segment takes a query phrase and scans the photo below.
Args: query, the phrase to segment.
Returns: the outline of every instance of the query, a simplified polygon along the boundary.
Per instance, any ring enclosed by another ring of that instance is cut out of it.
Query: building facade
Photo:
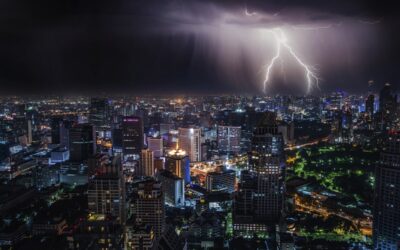
[[[191,162],[196,162],[201,161],[201,129],[197,128],[179,128],[179,144],[182,149],[187,152],[188,155]]]
[[[373,232],[374,248],[382,250],[394,250],[400,248],[400,167],[400,132],[396,131],[397,132],[389,132],[388,138],[386,140],[386,144],[381,153],[380,162],[376,169],[376,179],[374,199],[374,215]]]

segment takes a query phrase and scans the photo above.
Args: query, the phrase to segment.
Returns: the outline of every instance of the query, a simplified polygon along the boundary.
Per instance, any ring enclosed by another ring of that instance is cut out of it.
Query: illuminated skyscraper
[[[381,157],[380,163],[376,168],[375,177],[376,179],[374,201],[374,215],[373,232],[374,248],[382,250],[394,250],[400,248],[400,132],[394,132],[390,131],[384,147],[381,153]]]
[[[148,149],[143,149],[141,152],[141,157],[140,159],[141,163],[137,175],[144,176],[154,176],[155,172],[154,163],[154,152]]]
[[[165,202],[170,205],[173,206],[182,206],[184,205],[185,197],[185,188],[184,190],[185,185],[184,180],[167,170],[162,170],[157,173],[157,180],[161,182],[162,183],[162,187],[165,197]]]
[[[133,196],[135,211],[136,219],[138,224],[148,225],[152,227],[154,231],[156,238],[161,237],[165,227],[165,218],[164,199],[164,195],[162,191],[161,183],[151,179],[140,182],[136,185],[138,185],[134,193],[134,198]]]
[[[152,137],[150,137],[147,139],[148,149],[154,152],[154,157],[158,158],[163,156],[163,142],[162,138]]]
[[[19,116],[14,118],[13,123],[13,130],[19,143],[23,145],[30,145],[32,142],[32,120],[28,119],[27,119],[23,116]]]
[[[249,155],[249,165],[250,171],[254,172],[257,176],[257,189],[254,196],[255,208],[255,214],[256,218],[262,221],[276,221],[280,219],[282,215],[284,200],[284,173],[285,171],[283,153],[283,146],[284,144],[282,134],[278,132],[278,125],[276,119],[276,114],[268,112],[260,122],[253,133],[252,144],[252,149]]]
[[[238,189],[235,195],[233,206],[233,219],[234,233],[236,236],[243,235],[252,235],[259,230],[266,230],[266,226],[263,224],[255,221],[255,213],[254,209],[255,205],[254,198],[255,192],[257,189],[257,176],[253,173],[249,171],[245,170],[241,171],[240,180],[238,184]]]
[[[140,117],[133,116],[123,117],[122,128],[122,144],[124,157],[134,155],[139,156],[143,148],[144,140],[143,123]]]
[[[201,130],[198,128],[179,128],[179,143],[181,148],[185,151],[186,151],[189,157],[190,161],[195,162],[201,161]]]
[[[256,234],[264,237],[267,229],[275,228],[276,223],[280,222],[284,208],[284,198],[285,188],[284,177],[285,171],[283,153],[283,147],[284,143],[282,134],[278,132],[278,124],[276,120],[276,113],[264,113],[264,117],[260,120],[253,133],[251,144],[251,151],[248,156],[249,160],[249,170],[245,170],[241,172],[240,181],[234,201],[233,220],[234,234],[238,236],[243,235],[251,236]]]
[[[343,105],[343,92],[337,91],[338,92],[333,92],[330,97],[330,101],[331,107],[332,108],[336,110],[341,110]]]
[[[235,191],[236,177],[236,172],[233,170],[228,170],[224,169],[224,170],[216,172],[209,172],[206,177],[206,187],[207,191],[211,192],[216,191],[221,191],[229,193],[233,193]]]
[[[118,221],[122,223],[125,221],[125,181],[123,176],[121,158],[119,157],[115,157],[107,164],[103,164],[96,174],[93,179],[90,180],[88,187],[88,204],[89,212],[95,214],[99,214],[113,217]]]
[[[165,169],[171,172],[177,176],[185,180],[185,183],[190,183],[190,162],[188,157],[185,151],[180,149],[179,150],[177,145],[177,149],[169,151],[166,157]]]
[[[236,154],[240,152],[241,128],[240,126],[218,126],[217,132],[217,136],[218,150],[223,153],[234,154]]]

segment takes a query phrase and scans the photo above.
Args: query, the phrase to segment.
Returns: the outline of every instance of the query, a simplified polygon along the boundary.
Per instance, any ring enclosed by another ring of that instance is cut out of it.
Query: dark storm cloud
[[[396,17],[395,8],[381,1],[320,1],[316,0],[300,1],[154,1],[95,1],[61,0],[57,1],[45,0],[5,0],[0,2],[0,89],[1,93],[66,92],[92,91],[137,92],[163,91],[176,92],[197,91],[212,92],[235,91],[258,91],[259,77],[253,72],[261,70],[254,67],[254,60],[248,57],[246,48],[237,49],[234,59],[241,62],[228,62],[231,49],[221,54],[216,49],[212,28],[216,29],[221,22],[242,27],[271,27],[284,24],[300,27],[311,25],[336,25],[341,22],[351,20],[354,27],[356,22],[368,22],[363,24],[364,29],[378,30],[375,34],[381,37],[363,45],[364,41],[359,41],[360,51],[370,51],[370,57],[362,54],[362,60],[356,60],[348,56],[346,70],[331,63],[319,73],[324,79],[324,90],[349,86],[348,81],[355,82],[350,90],[357,90],[366,83],[368,79],[373,79],[377,82],[389,81],[396,82],[399,78],[393,66],[396,62],[395,53],[399,39],[396,33],[399,23]],[[245,19],[242,14],[245,7],[250,11],[257,12],[259,16],[253,19]],[[228,74],[232,68],[241,70],[232,75]],[[325,62],[322,51],[316,58]],[[221,64],[234,64],[231,69]],[[228,58],[224,60],[215,55],[223,55]],[[345,40],[345,33],[338,36]]]

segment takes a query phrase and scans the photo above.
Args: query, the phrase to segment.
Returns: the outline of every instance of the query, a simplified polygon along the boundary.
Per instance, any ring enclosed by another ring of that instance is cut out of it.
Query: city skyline
[[[0,249],[29,250],[33,249],[54,250],[290,250],[303,249],[346,250],[400,250],[400,97],[398,65],[400,18],[395,4],[388,1],[350,0],[325,1],[317,0],[85,0],[0,0]]]

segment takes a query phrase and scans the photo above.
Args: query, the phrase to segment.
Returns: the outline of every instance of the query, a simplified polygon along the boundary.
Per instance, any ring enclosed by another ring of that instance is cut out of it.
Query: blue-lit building
[[[186,184],[191,182],[190,181],[190,163],[189,158],[187,154],[184,150],[179,149],[176,149],[169,151],[166,157],[165,165],[165,169],[168,170],[184,180]]]

